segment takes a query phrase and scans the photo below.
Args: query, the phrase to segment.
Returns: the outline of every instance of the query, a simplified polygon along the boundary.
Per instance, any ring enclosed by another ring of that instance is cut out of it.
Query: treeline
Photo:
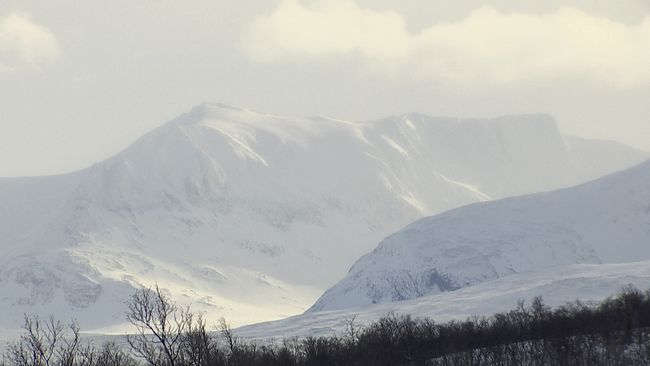
[[[130,366],[148,365],[157,366],[259,366],[376,365],[498,365],[611,365],[650,365],[650,291],[643,292],[631,287],[593,307],[577,302],[553,309],[545,305],[541,298],[534,298],[527,307],[522,301],[514,310],[487,317],[473,317],[463,321],[453,321],[439,324],[430,319],[420,319],[392,314],[361,328],[352,318],[347,320],[344,334],[328,337],[313,337],[261,343],[239,339],[225,321],[221,320],[216,330],[208,329],[205,321],[187,308],[178,308],[158,287],[137,291],[129,300],[127,318],[137,331],[126,337],[124,348],[110,342],[98,347],[81,342],[78,325],[64,325],[52,319],[26,318],[22,338],[9,346],[1,366]]]

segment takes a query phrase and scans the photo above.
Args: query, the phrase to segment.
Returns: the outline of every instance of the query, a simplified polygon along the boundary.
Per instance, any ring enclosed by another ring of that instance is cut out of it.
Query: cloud
[[[285,0],[269,15],[256,18],[247,28],[242,37],[242,49],[253,59],[260,62],[311,62],[318,60],[355,56],[362,60],[364,68],[391,77],[420,79],[466,86],[489,85],[510,85],[531,80],[584,79],[608,86],[624,88],[650,84],[650,15],[638,23],[630,25],[586,13],[574,7],[562,7],[555,12],[546,14],[502,13],[490,7],[479,8],[460,21],[435,24],[416,33],[408,32],[403,16],[387,11],[380,12],[360,7],[351,0],[318,0],[307,5],[297,0]]]
[[[13,12],[3,17],[0,17],[0,71],[9,71],[27,67],[32,68],[54,60],[60,55],[60,50],[57,39],[51,31],[41,25],[34,23],[29,15],[21,12]]]

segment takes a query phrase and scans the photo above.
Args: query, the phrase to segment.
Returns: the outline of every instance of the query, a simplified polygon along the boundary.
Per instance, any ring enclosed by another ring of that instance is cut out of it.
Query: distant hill
[[[375,250],[358,260],[344,279],[325,293],[309,311],[321,311],[410,299],[457,289],[517,274],[577,263],[620,263],[650,260],[650,160],[633,168],[572,188],[470,205],[416,221],[382,241]]]

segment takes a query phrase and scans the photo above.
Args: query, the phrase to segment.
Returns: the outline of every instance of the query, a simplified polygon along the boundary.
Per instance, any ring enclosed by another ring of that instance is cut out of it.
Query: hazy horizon
[[[206,104],[215,104],[248,110],[260,114],[268,114],[264,111],[247,108],[244,106],[227,104],[219,102],[205,101],[187,109],[179,114],[164,121],[157,126],[153,126],[150,130],[145,131],[141,134],[133,137],[133,140],[127,142],[123,145],[117,145],[113,146],[116,150],[107,152],[106,156],[98,156],[96,160],[85,163],[83,159],[78,166],[73,166],[52,172],[48,172],[47,169],[43,172],[37,172],[33,174],[13,175],[0,176],[0,178],[9,178],[32,177],[58,175],[62,175],[76,172],[90,167],[116,155],[128,148],[149,133],[161,127],[197,107]],[[559,124],[554,116],[547,113],[532,113],[506,114],[490,116],[466,116],[434,115],[424,114],[417,111],[404,112],[404,113],[389,115],[372,119],[346,119],[335,116],[323,115],[315,115],[317,114],[295,116],[288,114],[279,116],[287,116],[301,118],[322,117],[348,121],[353,122],[370,122],[379,121],[385,118],[395,117],[412,114],[421,114],[436,118],[450,118],[467,119],[488,120],[511,116],[543,115],[547,115],[551,117]],[[601,139],[569,134],[559,128],[560,132],[567,136],[572,136],[596,141],[600,140],[617,142],[637,149],[644,152],[650,152],[650,151],[634,146],[624,144],[623,142],[611,139]],[[79,151],[80,155],[84,151]]]
[[[650,152],[650,46],[650,3],[644,1],[529,0],[517,2],[464,0],[451,4],[441,1],[427,2],[426,8],[416,1],[361,0],[311,1],[284,0],[237,3],[201,0],[190,4],[167,1],[142,3],[86,1],[81,4],[67,0],[48,2],[7,0],[0,7],[0,177],[58,174],[77,170],[112,156],[146,133],[203,102],[219,102],[268,113],[293,116],[325,115],[348,120],[369,120],[412,112],[436,116],[487,117],[515,114],[544,113],[555,117],[562,132],[586,138],[613,140]]]

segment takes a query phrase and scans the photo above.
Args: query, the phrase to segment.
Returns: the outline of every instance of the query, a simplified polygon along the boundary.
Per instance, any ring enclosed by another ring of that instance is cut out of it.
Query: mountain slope
[[[545,304],[554,307],[579,300],[585,303],[599,302],[630,285],[642,290],[650,288],[650,261],[621,264],[577,264],[552,268],[540,271],[516,274],[453,291],[436,294],[398,302],[389,302],[375,305],[317,312],[309,312],[285,319],[246,326],[235,330],[238,336],[255,339],[285,339],[295,337],[340,335],[346,332],[346,321],[354,317],[357,325],[367,324],[391,313],[430,318],[437,322],[444,322],[452,320],[462,320],[475,315],[488,316],[516,308],[519,300],[523,300],[529,304],[534,297],[541,296]]]
[[[453,290],[513,274],[538,270],[555,266],[579,263],[619,263],[650,259],[650,160],[633,168],[576,187],[550,192],[475,204],[416,221],[382,241],[375,250],[358,260],[344,279],[324,294],[310,311],[328,310],[407,299]]]
[[[598,153],[601,142],[585,142],[576,147],[558,131],[551,117],[540,115],[502,117],[490,120],[461,120],[429,117],[413,114],[369,122],[353,122],[324,118],[285,118],[217,104],[204,104],[156,129],[114,157],[78,172],[61,176],[0,179],[0,326],[12,327],[24,312],[54,313],[62,318],[74,313],[85,329],[114,326],[124,321],[122,300],[137,286],[158,283],[182,302],[191,302],[210,317],[227,316],[234,324],[277,318],[300,312],[345,272],[350,263],[386,235],[415,219],[473,202],[568,186],[644,160],[646,154],[618,145],[606,154]]]

